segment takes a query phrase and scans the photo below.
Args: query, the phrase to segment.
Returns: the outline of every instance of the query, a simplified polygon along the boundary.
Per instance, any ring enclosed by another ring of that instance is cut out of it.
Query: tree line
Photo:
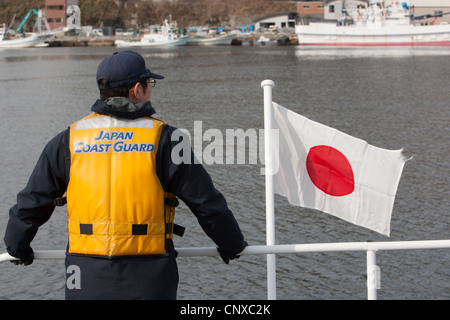
[[[179,27],[206,25],[215,26],[237,26],[241,23],[264,15],[282,12],[295,11],[295,3],[290,1],[270,0],[176,0],[169,1],[136,0],[79,0],[79,5],[81,12],[81,25],[104,26],[127,28],[138,28],[154,24],[161,24],[163,20],[171,18],[178,23]],[[12,0],[1,0],[0,5],[0,23],[10,24],[15,14],[13,28],[17,27],[20,22],[26,15],[30,9],[44,9],[44,0],[26,0],[22,1]],[[35,22],[34,17],[25,25],[25,30],[30,30]]]

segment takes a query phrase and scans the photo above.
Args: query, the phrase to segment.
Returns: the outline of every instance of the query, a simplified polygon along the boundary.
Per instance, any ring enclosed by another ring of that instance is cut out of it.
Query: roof
[[[264,16],[254,20],[252,21],[257,22],[271,18],[282,16],[290,16],[294,17],[291,19],[295,19],[296,16],[297,18],[298,13],[296,12],[284,12],[280,13],[277,13]]]

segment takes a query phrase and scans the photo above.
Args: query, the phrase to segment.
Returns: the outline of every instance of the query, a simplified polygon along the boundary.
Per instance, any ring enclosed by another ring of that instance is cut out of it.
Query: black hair
[[[102,86],[106,88],[104,89],[100,89],[100,99],[103,100],[114,97],[124,97],[128,98],[129,96],[129,90],[135,86],[137,82],[131,85],[123,86],[112,88],[108,88],[108,83],[106,79],[101,79],[97,82]],[[144,90],[146,90],[148,85],[147,83],[147,79],[139,81]]]

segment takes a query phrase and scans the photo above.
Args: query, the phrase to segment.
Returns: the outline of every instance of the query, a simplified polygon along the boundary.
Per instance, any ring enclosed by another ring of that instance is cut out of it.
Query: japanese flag
[[[395,196],[404,164],[406,160],[402,155],[402,150],[388,150],[375,147],[362,140],[353,137],[334,129],[310,120],[273,102],[273,111],[272,128],[279,133],[278,141],[272,141],[273,154],[279,151],[279,156],[273,158],[274,174],[274,192],[288,198],[289,203],[326,212],[354,224],[368,228],[389,237],[390,229],[390,222]]]

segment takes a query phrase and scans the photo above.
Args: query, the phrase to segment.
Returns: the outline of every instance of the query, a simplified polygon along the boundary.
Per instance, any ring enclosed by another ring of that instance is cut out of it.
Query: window
[[[330,13],[334,13],[335,12],[335,8],[334,5],[330,5],[329,7],[329,11]]]
[[[47,10],[64,10],[64,5],[48,5],[47,8]]]
[[[50,23],[63,23],[64,21],[64,19],[62,18],[50,18],[46,20]]]

